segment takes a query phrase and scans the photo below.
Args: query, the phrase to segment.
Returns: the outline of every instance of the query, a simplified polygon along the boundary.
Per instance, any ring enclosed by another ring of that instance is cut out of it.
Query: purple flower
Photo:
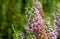
[[[37,0],[35,5],[37,9],[38,7],[38,9],[42,8],[42,7],[41,3]]]

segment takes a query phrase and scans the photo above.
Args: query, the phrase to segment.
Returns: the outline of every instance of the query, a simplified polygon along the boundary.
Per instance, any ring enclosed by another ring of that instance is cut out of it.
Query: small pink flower
[[[38,8],[38,9],[42,8],[42,7],[41,3],[37,0],[36,2],[36,6],[35,4],[36,8]]]

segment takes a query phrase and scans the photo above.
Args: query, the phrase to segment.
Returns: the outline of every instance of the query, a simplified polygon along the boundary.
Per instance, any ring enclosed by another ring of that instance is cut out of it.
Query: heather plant
[[[38,9],[33,5],[30,9],[30,6],[26,7],[26,14],[28,15],[26,15],[29,26],[29,27],[34,35],[35,35],[36,39],[48,39],[47,34],[46,36],[44,25],[43,20],[40,14],[39,13]],[[38,7],[40,7],[39,5]]]

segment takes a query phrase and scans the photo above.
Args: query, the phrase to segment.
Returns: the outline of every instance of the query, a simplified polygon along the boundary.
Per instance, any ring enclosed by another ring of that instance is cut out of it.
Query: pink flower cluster
[[[51,26],[49,21],[47,19],[47,23],[49,24],[45,25],[44,24],[43,20],[40,14],[38,13],[40,13],[38,9],[39,7],[39,9],[43,7],[42,6],[40,2],[38,1],[36,1],[36,3],[33,7],[29,7],[29,5],[26,9],[26,14],[28,15],[26,15],[29,26],[29,28],[35,36],[36,38],[37,39],[57,39],[57,34],[56,30],[54,30],[52,26]]]

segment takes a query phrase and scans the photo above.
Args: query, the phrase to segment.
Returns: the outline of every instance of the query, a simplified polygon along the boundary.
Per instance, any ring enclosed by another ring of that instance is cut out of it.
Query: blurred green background
[[[14,39],[13,37],[15,36],[13,34],[14,34],[14,31],[17,33],[19,31],[25,33],[24,27],[25,27],[25,25],[27,25],[26,17],[25,17],[25,7],[26,7],[26,4],[30,5],[30,6],[32,6],[32,0],[0,0],[0,39]],[[56,10],[56,4],[59,2],[59,0],[39,0],[42,4],[44,11],[46,15],[46,17],[50,17],[51,19],[52,20],[51,16],[52,12],[54,12]],[[51,24],[52,24],[52,21],[51,21]],[[16,39],[19,39],[16,37]],[[13,26],[15,26],[13,27]],[[15,29],[15,30],[14,30]]]

